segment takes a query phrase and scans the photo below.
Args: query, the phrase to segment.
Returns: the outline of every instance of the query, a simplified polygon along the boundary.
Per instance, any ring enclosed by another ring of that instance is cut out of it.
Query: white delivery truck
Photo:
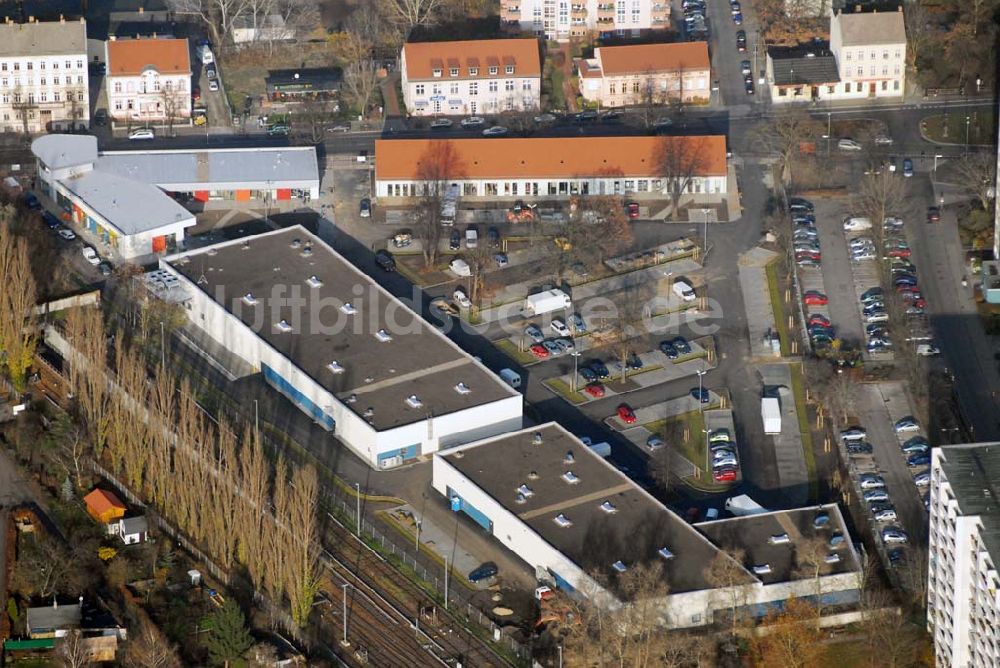
[[[214,62],[214,57],[211,50],[208,45],[202,45],[198,46],[197,55],[201,62],[206,65],[210,64]]]
[[[765,434],[777,434],[781,432],[781,415],[779,399],[775,397],[763,397],[761,411],[764,429]]]
[[[696,295],[692,286],[686,281],[682,279],[676,279],[673,284],[672,288],[675,295],[684,301],[693,301],[696,299]]]
[[[526,297],[523,310],[527,316],[536,316],[554,311],[566,309],[572,307],[572,302],[569,296],[564,291],[557,289],[552,289],[545,291],[529,295]]]
[[[441,203],[440,221],[443,226],[450,226],[454,225],[457,213],[460,190],[458,184],[452,184],[447,187]]]

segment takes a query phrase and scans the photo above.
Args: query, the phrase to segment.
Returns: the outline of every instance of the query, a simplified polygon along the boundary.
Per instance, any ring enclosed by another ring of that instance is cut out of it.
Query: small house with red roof
[[[188,39],[141,38],[137,39],[117,39],[113,37],[106,44],[108,112],[116,121],[149,122],[189,120],[191,113],[191,80],[192,72]]]
[[[95,489],[83,498],[89,515],[99,522],[105,525],[123,518],[127,509],[124,503],[112,492],[101,489]]]

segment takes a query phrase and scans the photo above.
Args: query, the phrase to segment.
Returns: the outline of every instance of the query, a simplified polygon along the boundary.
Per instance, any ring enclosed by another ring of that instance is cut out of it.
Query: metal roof
[[[945,475],[963,515],[980,517],[983,527],[981,536],[994,560],[1000,560],[1000,443],[995,442],[936,447],[941,469]]]
[[[138,180],[95,169],[60,181],[64,186],[124,235],[129,236],[151,231],[173,224],[195,225],[195,216],[157,187]]]
[[[811,85],[832,84],[840,82],[838,67],[835,57],[827,49],[805,49],[795,48],[789,49],[773,47],[768,50],[768,56],[771,60],[774,84],[779,86],[796,85]]]
[[[53,170],[95,163],[98,155],[97,139],[94,135],[76,134],[70,135],[60,134],[42,135],[31,143],[32,153],[46,166]]]

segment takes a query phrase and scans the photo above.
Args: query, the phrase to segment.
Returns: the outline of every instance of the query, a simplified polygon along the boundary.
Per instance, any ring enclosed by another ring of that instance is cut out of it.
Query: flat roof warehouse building
[[[318,197],[320,184],[317,158],[313,147],[98,152],[96,137],[85,135],[54,135],[39,137],[31,145],[38,164],[39,188],[63,210],[63,219],[88,230],[100,239],[111,252],[126,260],[181,249],[186,229],[196,224],[195,216],[177,202],[177,195],[185,194],[198,201],[221,199],[236,201],[310,199]]]
[[[744,587],[739,593],[740,606],[756,617],[767,613],[770,606],[794,596],[808,599],[817,595],[817,580],[800,569],[810,550],[819,550],[819,592],[826,604],[855,602],[860,585],[860,563],[836,504],[754,515],[689,525],[558,424],[550,423],[435,454],[433,462],[433,488],[447,497],[454,512],[463,512],[538,572],[546,572],[561,590],[615,604],[622,602],[617,587],[618,578],[638,563],[661,562],[669,593],[658,605],[668,627],[693,627],[712,623],[716,611],[729,609],[732,598],[707,578],[706,569],[721,552],[723,559],[743,552]],[[596,572],[603,577],[600,584],[591,575]]]
[[[160,259],[160,268],[178,277],[189,319],[221,345],[262,373],[265,380],[374,468],[391,468],[441,449],[521,428],[523,397],[309,231],[297,226]]]

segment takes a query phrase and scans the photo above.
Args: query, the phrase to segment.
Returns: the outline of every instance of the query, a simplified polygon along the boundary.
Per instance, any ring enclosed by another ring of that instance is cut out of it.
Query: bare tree
[[[654,293],[654,285],[649,282],[642,282],[632,274],[627,274],[624,278],[621,292],[616,300],[616,310],[611,319],[610,342],[620,366],[621,380],[625,381],[628,369],[628,363],[633,353],[634,339],[641,334],[640,325],[644,316],[650,313],[650,300]]]
[[[973,194],[984,211],[991,211],[992,201],[995,197],[996,183],[996,157],[984,152],[975,152],[967,155],[955,163],[955,168],[961,182],[971,194]]]
[[[823,574],[828,567],[826,559],[830,552],[826,541],[820,535],[796,544],[794,570],[799,577],[808,577],[812,579],[814,588],[813,593],[817,627],[822,616]]]
[[[233,28],[238,19],[246,15],[249,7],[249,0],[169,0],[168,5],[170,9],[179,14],[185,14],[194,16],[205,24],[211,32],[213,42],[220,45],[231,41]]]
[[[357,58],[348,62],[343,74],[343,83],[347,101],[357,108],[359,114],[366,118],[371,108],[375,94],[379,87],[378,66],[370,56]]]
[[[56,649],[59,665],[65,668],[85,668],[94,665],[92,654],[88,648],[80,630],[73,629],[66,633],[57,643]]]
[[[906,40],[906,54],[907,66],[915,71],[918,57],[926,53],[934,39],[934,31],[930,22],[931,18],[926,6],[921,2],[911,2],[903,5]]]
[[[432,25],[439,19],[438,15],[444,4],[444,0],[378,0],[380,9],[385,19],[396,25],[404,36],[408,36],[417,28]]]
[[[57,466],[63,469],[66,476],[72,479],[77,489],[82,489],[83,485],[84,460],[89,452],[89,445],[81,428],[68,414],[60,410],[56,414],[47,433],[44,444],[53,454],[52,458]]]
[[[707,165],[706,146],[704,138],[682,137],[661,137],[656,150],[655,158],[658,174],[663,178],[666,191],[671,201],[671,220],[677,220],[680,212],[680,200],[684,193],[689,192],[696,179],[701,177]]]
[[[123,662],[127,668],[180,668],[181,664],[176,648],[153,623],[148,620],[144,620],[130,630],[130,638]]]
[[[894,215],[904,215],[909,211],[908,190],[904,178],[896,173],[873,164],[862,178],[858,191],[854,196],[852,204],[857,212],[869,218],[871,222],[871,235],[875,243],[877,253],[885,252],[886,229],[884,223],[887,217]],[[881,276],[883,284],[887,278],[888,264],[883,262]]]
[[[174,90],[171,82],[169,80],[166,85],[162,86],[160,92],[160,102],[169,135],[173,137],[174,131],[174,125],[177,120],[182,117],[182,112],[187,110],[187,91],[182,91]]]
[[[37,288],[32,271],[29,249],[26,239],[12,232],[10,223],[13,212],[12,207],[5,207],[0,214],[0,280],[7,288],[0,292],[0,349],[4,353],[7,372],[14,387],[20,391],[25,389],[26,373],[32,362],[37,343],[37,325],[33,311],[37,298]]]
[[[807,111],[800,109],[792,109],[762,123],[752,131],[754,143],[758,149],[768,154],[776,155],[779,159],[782,182],[787,183],[791,181],[794,167],[804,142],[815,139],[820,133],[821,124],[810,117]]]
[[[461,178],[465,168],[453,142],[445,140],[434,140],[429,142],[419,162],[417,180],[421,185],[417,195],[422,198],[417,207],[415,232],[422,243],[425,266],[429,268],[435,266],[438,260],[443,233],[441,219],[442,207],[452,179]]]
[[[729,610],[731,623],[731,634],[735,635],[741,621],[740,612],[750,601],[750,597],[755,580],[743,565],[746,559],[745,551],[741,549],[719,550],[709,564],[705,566],[703,574],[706,581],[714,587],[713,595],[726,605]]]

